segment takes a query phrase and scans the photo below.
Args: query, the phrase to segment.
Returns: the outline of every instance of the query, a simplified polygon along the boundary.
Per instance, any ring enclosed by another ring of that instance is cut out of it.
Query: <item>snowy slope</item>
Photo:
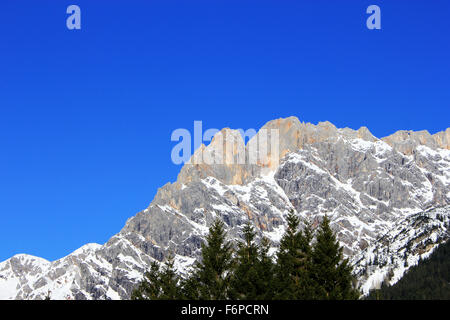
[[[361,285],[361,289],[364,294],[368,294],[369,290],[373,288],[379,288],[383,282],[389,285],[395,284],[404,274],[411,267],[418,264],[420,260],[426,259],[439,245],[446,242],[450,237],[449,225],[450,223],[450,206],[433,209],[411,215],[395,224],[391,230],[372,243],[371,245],[359,254],[353,257],[353,262],[355,266],[354,273],[357,277]]]
[[[167,184],[160,188],[149,207],[128,219],[123,229],[103,245],[89,244],[54,262],[26,255],[17,255],[0,264],[0,299],[42,299],[49,295],[54,299],[127,299],[151,261],[163,261],[170,251],[176,254],[175,263],[180,273],[186,273],[199,255],[202,242],[211,222],[218,217],[226,223],[229,239],[240,239],[243,225],[249,221],[256,227],[258,238],[265,236],[271,240],[275,251],[285,227],[287,212],[293,210],[316,226],[325,214],[329,216],[346,254],[355,266],[355,273],[364,292],[384,281],[395,282],[403,275],[407,268],[431,253],[434,248],[448,238],[448,223],[450,199],[450,151],[444,134],[429,135],[425,132],[401,132],[379,140],[364,127],[357,130],[336,128],[329,122],[316,124],[300,123],[295,117],[270,121],[262,129],[279,130],[279,154],[271,154],[268,161],[249,165],[227,164],[186,164],[182,169],[176,182]],[[221,140],[215,137],[209,146],[202,146],[193,157],[215,154]],[[243,144],[237,131],[224,129],[218,135],[230,135],[235,142]],[[261,139],[262,130],[245,146],[248,158],[250,144]]]

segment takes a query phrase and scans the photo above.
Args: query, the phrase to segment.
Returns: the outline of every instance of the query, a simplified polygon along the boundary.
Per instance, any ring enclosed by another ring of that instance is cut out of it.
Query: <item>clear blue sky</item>
[[[175,180],[180,167],[172,164],[170,154],[175,143],[170,141],[171,132],[177,128],[192,129],[194,120],[202,120],[205,128],[258,128],[271,119],[293,115],[306,122],[330,121],[339,127],[358,128],[365,125],[379,138],[400,129],[427,130],[433,133],[449,127],[450,103],[450,1],[407,0],[385,1],[315,1],[214,0],[80,1],[32,1],[4,0],[0,9],[0,261],[18,253],[27,253],[54,260],[89,242],[104,243],[122,228],[127,219],[149,205],[158,187]],[[81,7],[82,30],[72,32],[66,28],[66,9],[72,3]],[[381,6],[382,30],[366,29],[366,9],[371,3]]]

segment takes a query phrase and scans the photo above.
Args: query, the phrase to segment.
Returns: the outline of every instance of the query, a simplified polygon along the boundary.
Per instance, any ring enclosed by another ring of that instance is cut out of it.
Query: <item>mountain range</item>
[[[384,283],[394,285],[411,266],[426,258],[441,244],[449,239],[450,201],[450,128],[432,135],[426,131],[400,131],[380,139],[372,135],[366,127],[355,130],[348,128],[337,128],[329,122],[314,124],[301,122],[295,117],[269,121],[246,144],[239,131],[226,128],[218,132],[207,146],[203,145],[193,154],[191,161],[183,166],[175,182],[162,186],[148,207],[127,220],[124,227],[105,244],[87,244],[67,256],[52,262],[26,254],[18,254],[0,264],[0,299],[44,299],[47,295],[54,299],[129,299],[132,291],[152,261],[162,261],[172,252],[175,256],[175,266],[181,274],[186,273],[199,256],[202,243],[212,221],[218,217],[225,222],[229,239],[241,239],[243,225],[250,221],[255,226],[259,239],[266,236],[272,243],[271,253],[275,251],[285,228],[287,214],[292,210],[316,227],[325,214],[331,219],[331,225],[353,266],[358,288],[365,294]],[[228,161],[212,163],[198,160],[215,159],[224,155]],[[276,148],[261,149],[260,142],[269,141],[272,148],[276,139]],[[258,161],[252,163],[253,152]]]

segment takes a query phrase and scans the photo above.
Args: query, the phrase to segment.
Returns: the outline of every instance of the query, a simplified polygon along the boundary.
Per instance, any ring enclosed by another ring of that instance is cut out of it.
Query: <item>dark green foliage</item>
[[[254,243],[255,233],[251,225],[247,224],[244,228],[244,242],[239,243],[234,266],[233,274],[230,285],[230,290],[229,299],[249,300],[270,299],[273,293],[271,285],[273,276],[273,264],[267,253],[269,246],[268,240],[264,239],[260,248]]]
[[[372,290],[366,299],[375,300],[426,300],[430,299],[435,300],[450,300],[450,240],[445,243],[439,246],[431,255],[428,259],[421,260],[418,265],[411,267],[405,275],[393,286],[388,286],[384,285],[378,290]]]
[[[232,274],[230,272],[233,267],[232,250],[232,244],[225,240],[225,231],[223,222],[217,219],[210,228],[206,241],[202,246],[202,257],[201,261],[196,263],[192,277],[188,282],[195,282],[195,289],[192,285],[187,295],[193,298],[197,298],[203,300],[222,300],[227,298]]]
[[[275,299],[309,299],[313,298],[313,293],[314,289],[311,277],[311,250],[310,243],[312,239],[312,234],[308,224],[303,232],[299,231],[300,219],[291,211],[287,218],[288,225],[285,233],[280,242],[280,246],[277,257],[275,288],[276,290]]]
[[[223,222],[217,219],[210,228],[206,241],[202,246],[201,259],[196,263],[192,272],[184,279],[179,279],[173,267],[173,257],[167,261],[164,269],[161,271],[157,263],[152,264],[144,279],[133,293],[132,299],[172,299],[215,300],[233,299],[237,300],[306,299],[357,299],[360,295],[353,288],[353,279],[348,261],[343,259],[342,250],[329,225],[329,220],[325,217],[318,232],[317,239],[313,246],[313,233],[310,225],[305,222],[305,227],[299,231],[300,220],[292,211],[288,216],[288,227],[281,241],[275,264],[268,252],[271,244],[264,237],[259,245],[255,243],[256,232],[249,224],[244,227],[244,241],[239,243],[234,255],[231,243],[227,241]]]
[[[339,300],[344,299],[357,299],[360,294],[352,287],[353,278],[351,272],[352,270],[348,263],[348,259],[343,259],[342,249],[329,225],[329,219],[325,216],[318,231],[312,253],[312,277],[315,284],[315,299]]]
[[[160,275],[160,267],[156,262],[152,262],[149,272],[148,270],[144,275],[144,279],[140,283],[138,287],[132,292],[131,299],[134,300],[142,300],[147,299],[151,300],[158,299],[161,290],[159,281]]]
[[[151,264],[150,271],[146,272],[144,276],[144,279],[133,292],[131,298],[133,300],[170,300],[182,298],[181,291],[179,285],[180,280],[173,265],[173,256],[170,255],[162,271],[156,261]]]
[[[275,284],[274,279],[275,265],[272,259],[268,254],[270,247],[270,242],[267,238],[263,238],[260,245],[259,252],[259,262],[258,269],[259,279],[258,286],[260,287],[259,294],[257,299],[267,300],[271,300],[274,298],[274,294]]]

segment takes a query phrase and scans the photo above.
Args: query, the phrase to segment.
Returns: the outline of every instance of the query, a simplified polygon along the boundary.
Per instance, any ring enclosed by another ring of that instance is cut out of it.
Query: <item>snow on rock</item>
[[[355,267],[354,272],[359,280],[361,289],[364,294],[368,294],[370,289],[379,289],[383,282],[388,285],[393,285],[401,278],[408,269],[429,256],[439,244],[446,242],[450,236],[448,231],[450,220],[450,206],[433,209],[411,215],[395,224],[390,231],[380,237],[364,250],[360,253],[354,256],[352,260]]]
[[[47,295],[54,299],[127,299],[152,262],[164,262],[170,254],[174,254],[174,265],[183,276],[199,257],[202,243],[211,223],[218,218],[223,220],[227,229],[227,238],[235,242],[242,240],[242,226],[247,223],[254,224],[258,241],[265,236],[271,241],[270,254],[274,254],[285,229],[287,215],[291,210],[316,227],[324,215],[328,216],[347,257],[351,259],[359,285],[365,293],[384,282],[392,284],[399,280],[410,266],[427,257],[437,246],[448,238],[448,223],[450,199],[450,150],[445,148],[444,134],[433,135],[402,131],[380,140],[376,138],[364,127],[356,131],[348,128],[338,129],[328,121],[317,124],[303,123],[294,117],[269,121],[263,129],[280,129],[279,162],[239,165],[186,164],[181,170],[176,182],[167,184],[160,188],[149,207],[128,219],[123,229],[103,245],[87,244],[67,256],[53,262],[27,255],[16,255],[0,264],[0,299],[44,299]],[[212,154],[217,146],[217,142],[203,148]],[[262,134],[258,133],[251,141],[256,142]],[[268,160],[273,160],[276,154],[271,154]]]

